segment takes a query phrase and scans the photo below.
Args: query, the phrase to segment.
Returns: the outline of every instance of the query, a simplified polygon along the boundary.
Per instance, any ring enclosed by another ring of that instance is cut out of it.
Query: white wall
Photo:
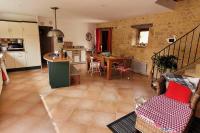
[[[64,36],[64,41],[72,41],[74,46],[84,46],[86,48],[90,48],[93,44],[94,46],[95,40],[94,42],[95,38],[95,34],[96,24],[80,22],[76,21],[70,21],[70,22],[66,20],[67,21],[63,20],[59,20],[58,27],[58,28],[64,32],[65,38]],[[88,42],[86,39],[86,33],[88,32],[92,33],[92,41]]]
[[[65,36],[63,40],[65,41],[69,41],[73,42],[73,45],[76,46],[83,46],[87,49],[89,49],[94,45],[95,41],[95,34],[96,24],[94,23],[86,23],[82,21],[75,20],[59,19],[58,17],[57,22],[57,28],[61,30],[64,34]],[[38,17],[38,21],[39,25],[48,26],[54,26],[52,19],[48,18],[40,17]],[[86,33],[88,32],[92,33],[92,41],[88,42],[86,39]],[[58,50],[61,45],[55,42],[54,40],[54,49],[57,50]]]

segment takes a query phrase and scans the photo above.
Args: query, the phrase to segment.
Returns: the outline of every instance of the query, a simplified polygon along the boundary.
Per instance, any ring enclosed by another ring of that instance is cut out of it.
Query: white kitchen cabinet
[[[23,51],[9,51],[11,52],[6,52],[5,55],[5,64],[7,69],[18,68],[26,67],[26,59],[25,52]]]
[[[22,38],[22,24],[19,22],[7,22],[8,24],[8,30],[10,38]]]
[[[38,26],[38,24],[36,23],[22,23],[23,35],[24,36],[33,36],[31,35],[36,36],[40,35],[39,34],[38,29],[39,31]]]
[[[81,50],[81,62],[86,62],[86,51],[85,50]]]
[[[41,59],[40,48],[39,35],[28,35],[30,36],[26,36],[22,37],[24,38],[24,45],[26,53],[27,67],[40,66],[41,66]]]
[[[6,52],[5,55],[5,64],[7,69],[10,69],[15,68],[15,53],[13,52]]]
[[[4,21],[0,21],[0,38],[9,38],[10,36],[8,29],[8,23]]]
[[[27,65],[26,61],[26,57],[25,52],[15,52],[15,68],[20,68],[28,66]]]
[[[80,56],[79,55],[75,55],[73,59],[74,62],[76,63],[80,63]]]
[[[72,55],[72,51],[67,51],[67,55],[72,59],[73,59]]]

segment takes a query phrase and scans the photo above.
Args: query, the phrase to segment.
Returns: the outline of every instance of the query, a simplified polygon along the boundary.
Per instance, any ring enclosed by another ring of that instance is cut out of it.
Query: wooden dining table
[[[110,56],[108,57],[100,55],[96,55],[95,54],[94,59],[100,61],[104,60],[106,63],[107,64],[106,77],[107,80],[112,80],[112,69],[113,63],[116,63],[121,62],[130,58],[118,56]]]

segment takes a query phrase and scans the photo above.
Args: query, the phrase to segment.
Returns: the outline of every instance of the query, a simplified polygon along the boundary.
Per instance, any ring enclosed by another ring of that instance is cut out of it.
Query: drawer
[[[80,55],[81,53],[81,51],[79,50],[74,50],[73,53],[73,55]]]

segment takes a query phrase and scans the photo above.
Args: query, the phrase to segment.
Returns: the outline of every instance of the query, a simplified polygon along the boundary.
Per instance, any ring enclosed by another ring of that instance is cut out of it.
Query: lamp
[[[56,7],[53,7],[50,9],[54,10],[55,18],[55,25],[54,29],[49,31],[47,35],[49,37],[54,37],[63,38],[64,36],[64,34],[61,30],[57,29],[57,25],[56,16],[56,10],[60,8]]]

